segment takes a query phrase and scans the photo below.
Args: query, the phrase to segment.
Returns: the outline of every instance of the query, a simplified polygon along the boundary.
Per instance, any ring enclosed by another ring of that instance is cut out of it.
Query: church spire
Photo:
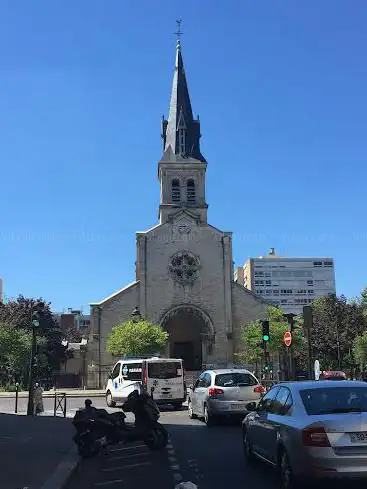
[[[194,119],[193,115],[184,67],[180,39],[178,38],[176,44],[176,55],[175,70],[173,80],[168,120],[162,120],[162,133],[164,153],[169,152],[180,157],[187,158],[192,158],[204,162],[205,160],[200,151],[200,123],[199,119]],[[177,36],[182,35],[180,29]]]

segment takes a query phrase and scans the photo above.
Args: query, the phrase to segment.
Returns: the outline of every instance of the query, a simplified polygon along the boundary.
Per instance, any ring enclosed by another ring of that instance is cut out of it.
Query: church
[[[136,278],[134,282],[99,302],[91,304],[91,333],[88,348],[88,387],[102,387],[114,361],[106,349],[107,338],[113,326],[131,318],[133,312],[165,329],[169,334],[167,354],[171,357],[184,358],[186,371],[198,371],[215,366],[231,366],[235,362],[236,354],[241,348],[241,327],[252,320],[264,318],[267,303],[233,280],[232,232],[222,231],[208,223],[208,206],[205,195],[207,162],[201,151],[200,142],[201,135],[200,122],[193,115],[183,61],[181,44],[178,39],[176,47],[176,57],[168,119],[162,121],[163,154],[158,164],[158,176],[160,187],[159,223],[145,232],[136,232]]]

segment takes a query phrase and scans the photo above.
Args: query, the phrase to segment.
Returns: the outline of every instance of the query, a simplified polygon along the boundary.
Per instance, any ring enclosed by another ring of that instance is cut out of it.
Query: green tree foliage
[[[27,298],[20,296],[15,300],[4,303],[0,303],[0,324],[4,324],[18,332],[13,334],[22,334],[28,337],[31,333],[31,322],[32,312],[37,312],[39,319],[39,326],[36,331],[37,335],[37,365],[35,371],[36,378],[43,379],[50,377],[53,371],[59,370],[60,364],[65,359],[65,350],[61,343],[63,336],[58,324],[54,317],[50,308],[50,303],[45,302],[42,298],[38,299]],[[28,350],[28,360],[24,362],[24,367],[22,375],[18,380],[23,386],[27,384],[30,347]],[[8,371],[9,379],[13,378],[18,372]],[[0,344],[0,351],[2,347]]]
[[[320,359],[322,370],[335,369],[349,370],[353,368],[354,362],[352,352],[352,347],[354,339],[363,333],[366,328],[366,322],[361,305],[354,301],[349,303],[344,296],[338,297],[334,295],[318,298],[312,303],[313,313],[313,328],[311,334],[311,341],[314,358]]]
[[[259,320],[243,326],[241,337],[244,344],[244,350],[238,356],[240,361],[252,364],[259,362],[263,357],[263,350],[261,346],[262,342],[262,328]],[[286,348],[283,341],[285,332],[289,330],[289,324],[282,309],[270,306],[267,310],[267,320],[269,320],[270,337],[267,348],[271,355],[280,354],[284,353]],[[302,328],[298,326],[297,319],[295,322],[295,329],[292,338],[292,343],[294,346],[294,350],[298,351],[303,350],[306,343]]]
[[[30,332],[20,329],[15,328],[11,325],[4,323],[0,323],[0,384],[4,387],[9,387],[16,382],[23,383],[23,379],[28,375],[29,355],[31,343],[31,336]]]
[[[144,320],[136,322],[130,320],[113,327],[107,341],[107,350],[114,355],[119,356],[143,356],[151,354],[163,352],[167,344],[168,333],[158,326]]]
[[[356,336],[353,343],[353,355],[355,360],[359,365],[362,371],[364,369],[367,364],[367,331],[366,331],[360,335]]]

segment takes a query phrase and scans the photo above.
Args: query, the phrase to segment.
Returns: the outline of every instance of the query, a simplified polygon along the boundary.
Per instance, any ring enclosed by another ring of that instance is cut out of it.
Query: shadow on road
[[[35,417],[0,413],[0,457],[2,470],[0,472],[0,489],[11,489],[27,487],[41,487],[46,480],[51,476],[60,462],[68,453],[72,446],[72,438],[74,431],[71,420],[58,417],[39,416]]]

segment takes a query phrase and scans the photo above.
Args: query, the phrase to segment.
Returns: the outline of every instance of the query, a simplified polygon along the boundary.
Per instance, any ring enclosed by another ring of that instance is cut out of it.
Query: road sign
[[[315,376],[315,380],[319,380],[320,374],[321,373],[320,370],[320,365],[319,360],[316,360],[314,364],[314,370]]]
[[[285,346],[290,347],[292,343],[292,335],[290,331],[288,331],[284,333],[284,337],[283,339]]]

